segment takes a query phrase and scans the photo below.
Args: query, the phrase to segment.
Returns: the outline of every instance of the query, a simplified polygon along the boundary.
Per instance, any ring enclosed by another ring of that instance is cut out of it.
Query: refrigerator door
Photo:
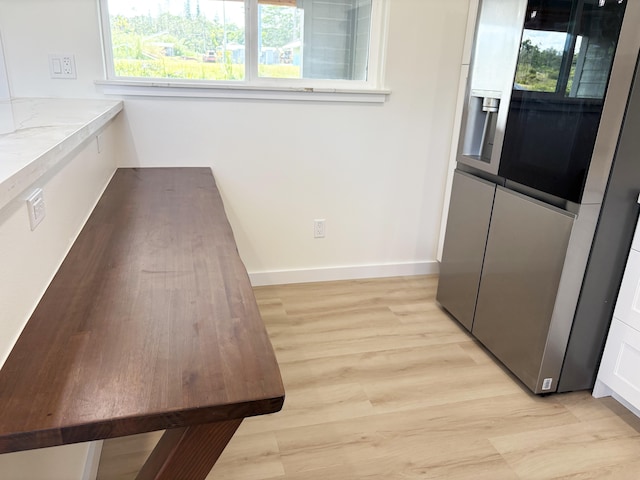
[[[437,294],[436,300],[467,329],[471,330],[472,326],[485,249],[496,185],[457,170],[454,175],[450,205]]]
[[[605,94],[607,89],[627,3],[618,1],[576,0],[530,0],[525,18],[524,28],[509,110],[502,152],[498,174],[509,180],[575,203],[580,203],[603,111]]]
[[[495,199],[472,333],[481,342],[527,386],[535,393],[549,393],[557,388],[557,377],[545,382],[539,376],[553,312],[574,218],[571,214],[520,194],[498,187]]]

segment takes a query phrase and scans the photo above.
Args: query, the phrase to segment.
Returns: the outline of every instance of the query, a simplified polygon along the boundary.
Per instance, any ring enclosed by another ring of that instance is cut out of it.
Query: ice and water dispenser
[[[477,168],[496,174],[502,145],[512,84],[514,67],[517,61],[518,49],[513,47],[519,45],[521,33],[520,26],[523,22],[527,2],[485,2],[480,10],[475,42],[474,57],[470,75],[462,127],[459,155],[459,161],[468,162]]]

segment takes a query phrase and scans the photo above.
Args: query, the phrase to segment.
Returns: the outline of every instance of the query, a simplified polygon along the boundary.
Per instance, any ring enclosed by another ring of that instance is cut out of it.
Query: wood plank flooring
[[[540,398],[529,393],[434,302],[437,277],[421,276],[255,288],[256,297],[279,361],[286,391],[285,408],[279,413],[245,420],[207,479],[215,480],[340,480],[447,479],[500,480],[523,479],[594,479],[635,480],[640,478],[640,420],[610,398],[597,400],[586,391]],[[105,441],[98,480],[132,480],[161,433]]]

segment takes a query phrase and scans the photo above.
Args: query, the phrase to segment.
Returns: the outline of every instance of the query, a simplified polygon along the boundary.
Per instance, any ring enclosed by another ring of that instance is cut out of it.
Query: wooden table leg
[[[241,423],[242,419],[226,421],[167,430],[161,438],[136,478],[138,480],[204,480]]]

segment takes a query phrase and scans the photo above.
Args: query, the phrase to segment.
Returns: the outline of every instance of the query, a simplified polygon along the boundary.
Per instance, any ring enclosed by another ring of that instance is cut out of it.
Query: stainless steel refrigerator
[[[640,3],[623,0],[483,0],[480,6],[470,75],[467,86],[456,172],[454,176],[437,297],[438,302],[535,394],[592,388],[633,228],[637,205],[620,206],[620,197],[640,193],[640,170],[619,145],[623,123],[628,130],[634,128],[630,115],[625,118],[640,47]]]

